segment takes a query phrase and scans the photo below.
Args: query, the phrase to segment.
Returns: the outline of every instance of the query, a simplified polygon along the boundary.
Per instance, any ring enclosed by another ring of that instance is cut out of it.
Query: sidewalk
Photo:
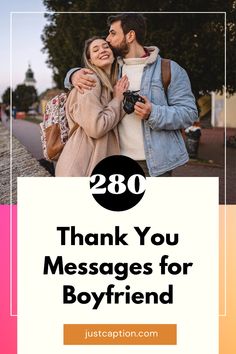
[[[39,163],[25,148],[15,137],[12,137],[12,175],[10,175],[10,135],[8,130],[0,123],[0,138],[1,142],[0,147],[0,189],[0,204],[17,204],[17,177],[52,177]],[[12,198],[10,198],[10,193]]]
[[[175,170],[173,176],[176,177],[219,177],[219,204],[225,204],[225,186],[226,188],[226,204],[236,204],[236,148],[226,148],[226,172],[225,169],[225,146],[224,142],[225,138],[225,128],[210,128],[208,129],[202,129],[202,134],[199,147],[198,157],[198,161],[190,160],[188,164],[180,167]],[[236,128],[227,128],[226,136],[236,135]],[[225,184],[225,172],[226,174],[226,187]]]
[[[39,124],[37,124],[23,120],[24,119],[13,119],[12,122],[12,130],[13,136],[19,140],[26,148],[31,154],[32,156],[38,160],[42,159],[43,155],[40,134],[40,129]],[[6,115],[2,115],[2,122],[4,126],[8,129],[10,129],[10,120],[6,121]]]

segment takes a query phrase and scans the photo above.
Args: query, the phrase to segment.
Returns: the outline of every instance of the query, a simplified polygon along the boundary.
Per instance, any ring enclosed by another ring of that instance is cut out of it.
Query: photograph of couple
[[[127,156],[138,163],[147,177],[219,177],[219,203],[235,203],[236,197],[233,182],[235,178],[235,143],[236,129],[234,116],[235,108],[234,65],[227,64],[227,85],[225,85],[224,57],[225,39],[224,35],[225,23],[223,13],[114,12],[77,12],[70,12],[47,1],[47,12],[31,13],[12,14],[12,88],[3,86],[0,133],[4,142],[3,146],[1,200],[3,204],[10,203],[9,192],[11,188],[12,203],[17,202],[17,177],[88,177],[99,162],[105,158],[114,155]],[[231,18],[227,17],[227,46],[229,54],[234,43],[234,27],[230,26]],[[9,136],[12,137],[11,161],[9,161]],[[228,54],[226,62],[234,61],[233,56]],[[12,181],[8,174],[12,170]]]
[[[55,173],[57,177],[73,177],[90,176],[97,163],[106,157],[121,154],[129,157],[138,162],[144,171],[146,176],[161,176],[170,177],[175,168],[186,163],[189,159],[181,131],[193,125],[198,118],[198,112],[188,76],[185,70],[174,61],[162,60],[157,47],[153,46],[145,47],[146,23],[145,17],[138,13],[125,13],[108,17],[107,22],[109,30],[106,38],[95,36],[86,40],[83,52],[83,58],[84,68],[72,68],[65,77],[65,87],[70,90],[68,97],[64,97],[65,113],[69,128],[68,139],[60,152],[56,154]],[[46,117],[46,126],[50,133],[45,133],[44,150],[47,156],[55,156],[55,145],[47,150],[47,140],[56,141],[50,125],[54,110],[50,110],[50,103]],[[167,75],[167,86],[165,91],[163,75]]]

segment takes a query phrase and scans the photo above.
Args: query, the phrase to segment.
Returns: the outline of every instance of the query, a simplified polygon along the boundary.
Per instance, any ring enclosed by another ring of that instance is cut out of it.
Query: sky
[[[10,84],[10,70],[12,73],[12,78],[13,88],[23,83],[29,62],[36,78],[36,88],[39,94],[48,88],[50,88],[55,85],[52,80],[52,70],[46,65],[47,54],[42,52],[43,44],[40,37],[44,27],[47,22],[43,14],[46,10],[43,4],[42,0],[14,0],[6,1],[7,0],[1,2],[0,9],[0,16],[1,30],[0,34],[1,46],[0,84],[0,100],[3,93]],[[21,13],[12,13],[12,26],[10,26],[10,12],[23,12]],[[12,32],[12,45],[10,45],[10,29]],[[10,51],[12,54],[12,65],[10,65]],[[42,12],[40,13],[31,13],[33,12]],[[25,12],[32,12],[30,13],[23,13]]]

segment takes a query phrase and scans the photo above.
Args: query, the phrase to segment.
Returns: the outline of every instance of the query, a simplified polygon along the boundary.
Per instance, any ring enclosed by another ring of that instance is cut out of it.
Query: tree
[[[146,1],[141,3],[136,0],[131,0],[120,2],[113,0],[106,2],[91,0],[86,1],[44,0],[45,5],[49,11],[73,12],[80,11],[105,11],[109,12],[124,11],[155,11],[159,13],[144,14],[147,18],[148,31],[146,45],[157,45],[160,49],[161,56],[170,58],[176,61],[187,70],[191,80],[194,93],[196,97],[202,94],[212,91],[222,91],[225,81],[225,13],[187,13],[187,11],[227,11],[227,16],[226,20],[227,42],[227,92],[232,93],[236,91],[235,77],[236,73],[235,62],[235,52],[236,32],[234,18],[236,10],[236,1],[214,0],[206,4],[205,0],[193,0],[176,2],[172,0]],[[64,13],[58,14],[47,14],[48,22],[42,35],[44,49],[48,54],[48,65],[54,69],[54,79],[59,88],[63,88],[63,80],[69,68],[82,65],[81,56],[85,39],[95,35],[103,35],[107,34],[106,21],[108,14],[104,13],[94,13],[86,14],[72,13],[68,14]],[[181,11],[181,13],[163,13],[169,11]]]
[[[2,96],[2,102],[7,105],[10,105],[10,87],[8,87],[4,92]]]
[[[30,106],[35,102],[37,102],[37,93],[36,89],[32,86],[27,86],[23,84],[17,86],[14,92],[13,99],[13,106],[14,106],[20,111],[25,111],[27,112]]]

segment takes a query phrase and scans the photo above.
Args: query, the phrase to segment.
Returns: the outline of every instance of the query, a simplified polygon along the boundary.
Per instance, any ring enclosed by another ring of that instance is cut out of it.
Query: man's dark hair
[[[117,21],[121,21],[121,26],[124,33],[125,34],[132,30],[135,32],[137,41],[140,45],[144,45],[144,43],[146,35],[146,21],[145,17],[141,14],[133,13],[124,14],[126,13],[122,14],[119,14],[111,16],[109,16],[107,22],[108,26]]]

